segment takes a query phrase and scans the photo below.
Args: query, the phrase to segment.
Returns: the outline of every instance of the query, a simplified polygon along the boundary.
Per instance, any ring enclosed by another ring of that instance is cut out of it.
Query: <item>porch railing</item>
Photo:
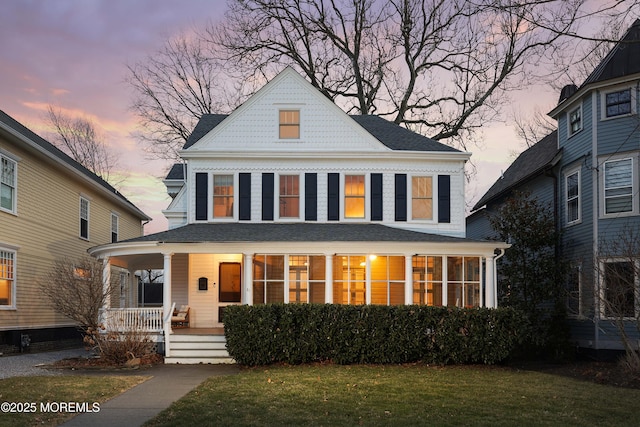
[[[151,333],[161,333],[163,330],[163,311],[161,307],[156,308],[114,308],[106,309],[101,311],[102,321],[107,331],[122,332],[134,332],[132,331]]]

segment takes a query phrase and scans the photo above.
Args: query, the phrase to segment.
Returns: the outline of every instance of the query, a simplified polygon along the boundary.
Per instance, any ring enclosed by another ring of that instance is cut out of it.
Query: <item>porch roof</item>
[[[422,242],[445,243],[479,243],[488,241],[426,233],[386,226],[381,224],[358,223],[212,223],[194,223],[170,230],[122,241],[117,243],[151,242],[174,243],[192,243],[209,242],[213,243],[234,242]]]

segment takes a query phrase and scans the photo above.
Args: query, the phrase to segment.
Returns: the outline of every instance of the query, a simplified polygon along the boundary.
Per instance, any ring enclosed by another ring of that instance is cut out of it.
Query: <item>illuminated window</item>
[[[345,190],[344,192],[345,198],[344,208],[345,210],[345,218],[365,218],[365,179],[364,175],[345,175]]]
[[[0,154],[0,209],[2,209],[14,213],[16,210],[16,189],[17,173],[16,162]]]
[[[412,179],[412,219],[433,219],[433,194],[432,177],[414,176]]]
[[[437,256],[414,256],[412,261],[413,265],[413,304],[435,306],[442,306],[443,272],[443,257]]]
[[[300,112],[297,110],[280,110],[279,115],[279,139],[300,139]]]
[[[279,214],[281,218],[297,218],[300,216],[299,201],[300,196],[299,179],[299,175],[280,175],[279,194]]]
[[[325,303],[325,256],[290,255],[289,258],[289,303]]]
[[[255,255],[253,263],[253,304],[284,303],[284,255]]]
[[[13,296],[14,294],[15,270],[15,253],[11,251],[0,250],[0,306],[14,306]]]
[[[344,256],[334,255],[333,276],[333,300],[335,304],[349,304],[354,305],[366,303],[366,263],[365,256]]]
[[[459,307],[478,307],[480,304],[480,259],[477,257],[447,257],[447,305]]]
[[[214,218],[232,218],[233,216],[234,188],[233,175],[214,175],[213,180],[213,214]]]
[[[371,273],[371,303],[383,305],[400,305],[404,304],[405,261],[403,256],[381,256],[369,255]]]

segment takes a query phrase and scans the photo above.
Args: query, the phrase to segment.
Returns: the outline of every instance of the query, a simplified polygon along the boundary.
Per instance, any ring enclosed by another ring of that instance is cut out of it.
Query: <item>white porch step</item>
[[[226,350],[226,341],[224,335],[202,334],[182,334],[174,332],[170,337],[170,356],[165,358],[165,363],[170,364],[218,364],[235,363]]]

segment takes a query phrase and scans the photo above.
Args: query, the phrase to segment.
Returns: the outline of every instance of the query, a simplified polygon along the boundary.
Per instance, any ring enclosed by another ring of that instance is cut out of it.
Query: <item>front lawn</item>
[[[55,426],[72,417],[76,414],[70,411],[63,405],[69,405],[73,411],[86,403],[87,408],[96,409],[94,403],[100,404],[142,382],[149,378],[141,376],[83,376],[70,375],[66,376],[47,376],[39,377],[35,376],[0,379],[0,402],[3,406],[0,415],[0,426]]]
[[[282,366],[246,369],[237,375],[211,378],[145,425],[150,426],[217,425],[239,426],[304,425],[340,426],[345,425],[386,425],[390,426],[425,425],[481,425],[494,426],[533,425],[582,426],[586,425],[611,426],[637,425],[640,415],[640,390],[614,387],[544,373],[485,366],[460,366],[438,367],[419,365],[400,366],[322,365]]]

